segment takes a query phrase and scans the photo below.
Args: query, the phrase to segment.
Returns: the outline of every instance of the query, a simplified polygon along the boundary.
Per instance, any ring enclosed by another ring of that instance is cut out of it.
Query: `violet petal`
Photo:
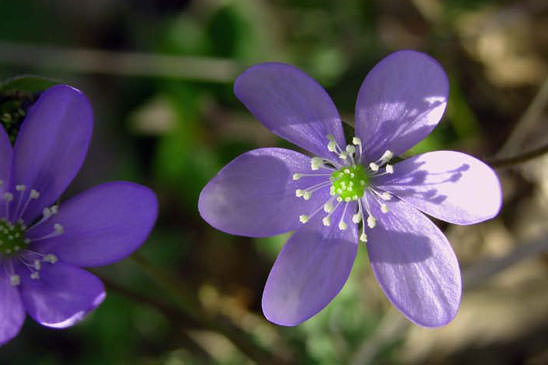
[[[17,287],[10,285],[9,280],[6,276],[0,276],[0,346],[11,340],[13,338],[18,334],[24,322],[25,317],[25,313]]]
[[[58,198],[75,176],[84,160],[91,135],[93,118],[90,105],[86,97],[77,89],[64,85],[56,85],[46,90],[32,107],[23,123],[14,147],[14,160],[12,185],[21,184],[27,187],[24,199],[28,196],[30,189],[36,189],[40,194],[39,198],[31,202],[24,213],[23,217],[26,222],[30,222],[39,216],[43,208],[52,204]],[[21,194],[16,194],[14,204]]]
[[[460,303],[462,289],[460,271],[456,256],[445,236],[429,219],[406,202],[394,199],[386,203],[389,209],[389,213],[382,213],[377,204],[369,197],[373,215],[377,220],[377,227],[367,230],[369,256],[372,268],[380,286],[389,300],[399,310],[411,321],[424,327],[438,327],[449,323],[457,313]]]
[[[356,105],[356,135],[361,138],[364,146],[367,161],[375,161],[387,150],[392,151],[396,156],[406,151],[427,136],[438,123],[446,108],[449,87],[447,77],[444,71],[437,61],[425,54],[414,51],[406,50],[393,53],[382,60],[371,70],[363,82],[358,95]]]
[[[488,166],[479,160],[464,153],[449,151],[436,151],[415,156],[396,164],[393,175],[385,175],[375,180],[375,185],[384,190],[389,191],[411,204],[416,208],[436,218],[455,224],[472,224],[484,221],[498,215],[502,202],[502,195],[499,181],[494,171]]]
[[[116,262],[130,255],[145,241],[151,230],[157,217],[158,203],[154,192],[144,186],[129,182],[118,181],[101,184],[86,191],[61,204],[58,214],[54,216],[48,221],[31,230],[27,235],[30,239],[44,236],[52,232],[54,224],[61,224],[64,230],[64,234],[37,242],[32,248],[46,254],[53,253],[62,261],[80,267],[90,267],[106,265]]]
[[[12,163],[12,147],[8,136],[6,132],[2,126],[0,126],[0,188],[0,194],[2,194],[9,189],[10,181],[10,175]],[[6,204],[0,204],[0,216],[4,217],[5,215]]]
[[[310,158],[297,152],[279,148],[265,148],[250,151],[239,156],[228,164],[205,186],[200,195],[198,207],[202,218],[217,229],[231,234],[255,237],[265,237],[290,231],[300,227],[299,215],[308,213],[329,198],[329,190],[325,188],[313,193],[309,201],[296,197],[296,189],[308,187],[323,181],[328,181],[330,171],[325,169],[310,171]],[[293,173],[326,173],[324,177],[304,177],[296,181],[293,180]]]
[[[269,275],[263,292],[262,303],[263,313],[268,320],[279,325],[292,326],[299,324],[319,312],[335,297],[345,284],[350,273],[356,255],[358,238],[356,225],[351,223],[351,213],[355,207],[354,202],[346,214],[347,229],[343,231],[339,230],[337,223],[341,213],[341,208],[333,215],[331,227],[323,227],[321,213],[294,233],[285,245],[276,260]]]
[[[327,93],[315,80],[299,69],[291,65],[280,63],[262,63],[249,68],[237,78],[234,84],[234,90],[235,94],[256,118],[275,134],[309,151],[318,156],[333,157],[327,149],[328,140],[327,135],[332,134],[340,146],[346,146],[340,117],[333,102]]]
[[[53,264],[44,264],[39,273],[40,279],[31,279],[29,274],[21,276],[21,294],[25,308],[32,318],[42,325],[55,328],[65,328],[73,325],[82,319],[89,312],[97,307],[104,299],[106,294],[102,283],[96,276],[84,270],[61,262]]]

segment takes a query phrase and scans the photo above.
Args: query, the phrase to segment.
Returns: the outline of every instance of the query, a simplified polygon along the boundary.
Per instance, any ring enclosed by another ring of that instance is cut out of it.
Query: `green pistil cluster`
[[[361,164],[346,166],[332,173],[330,179],[332,183],[330,190],[330,195],[338,195],[343,200],[347,202],[360,199],[364,194],[365,188],[369,186],[369,178]]]
[[[28,246],[29,240],[25,238],[24,234],[25,230],[25,226],[21,223],[17,222],[18,223],[13,224],[4,219],[0,219],[0,255],[9,256],[13,255],[24,249]]]

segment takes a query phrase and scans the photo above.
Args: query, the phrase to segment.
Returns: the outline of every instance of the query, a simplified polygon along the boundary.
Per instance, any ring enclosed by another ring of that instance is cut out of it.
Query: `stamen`
[[[324,226],[330,226],[330,216],[328,215],[327,217],[326,215],[323,219],[322,217],[322,222]]]
[[[302,176],[302,174],[295,173],[294,175],[293,173],[292,179],[295,181],[299,180]]]
[[[319,168],[324,166],[324,159],[323,159],[319,157],[312,157],[311,160],[311,169],[314,170],[318,170]]]
[[[346,203],[343,209],[343,211],[340,219],[338,225],[339,230],[344,231],[342,230],[346,230],[348,226],[344,220],[346,212],[347,209],[349,204],[347,203]]]
[[[382,156],[381,157],[379,161],[383,162],[381,163],[383,164],[389,161],[393,158],[393,154],[390,150],[386,150]]]
[[[369,228],[373,229],[376,225],[376,219],[371,215],[369,215],[367,219],[367,224]]]
[[[367,241],[367,236],[365,232],[361,232],[363,233],[361,234],[359,239],[361,240],[359,241],[366,243]]]
[[[386,173],[391,174],[395,173],[394,172],[394,169],[393,165],[387,164],[385,167]]]
[[[387,213],[389,212],[389,209],[387,205],[385,204],[381,204],[381,212],[386,214]]]
[[[379,165],[373,162],[372,161],[369,165],[369,167],[373,172],[377,172],[379,169]]]
[[[16,185],[16,191],[21,192],[22,192],[26,190],[26,186],[24,185]]]
[[[388,192],[384,192],[379,195],[381,198],[382,199],[387,201],[391,199],[391,194]]]
[[[20,276],[16,274],[13,274],[9,276],[10,285],[12,286],[16,286],[20,285]]]
[[[300,215],[299,218],[300,222],[304,224],[308,222],[309,220],[309,216],[305,215]]]
[[[40,275],[38,271],[35,271],[31,273],[30,278],[34,280],[36,280],[40,279]]]
[[[48,254],[43,257],[43,261],[46,262],[53,264],[55,264],[58,260],[58,258],[53,254]]]

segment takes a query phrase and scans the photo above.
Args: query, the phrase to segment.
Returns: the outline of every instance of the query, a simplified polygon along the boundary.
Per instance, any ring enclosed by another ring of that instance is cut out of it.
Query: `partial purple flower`
[[[282,325],[296,325],[316,314],[332,300],[346,282],[356,255],[358,242],[366,242],[372,267],[380,286],[390,301],[411,321],[422,326],[435,327],[447,324],[457,313],[462,292],[460,271],[456,257],[446,237],[423,213],[454,224],[473,224],[492,218],[500,211],[501,193],[499,181],[492,169],[473,157],[459,152],[443,151],[426,153],[392,164],[393,157],[406,151],[428,135],[440,120],[447,105],[448,80],[441,66],[427,55],[413,51],[399,51],[390,55],[377,64],[364,80],[357,99],[355,120],[356,134],[347,145],[338,112],[325,90],[305,73],[292,66],[279,63],[264,63],[249,68],[235,82],[235,94],[260,122],[276,134],[315,154],[312,158],[294,151],[278,148],[257,149],[241,155],[226,166],[203,189],[199,202],[200,215],[212,226],[229,233],[253,237],[263,237],[295,230],[276,260],[268,278],[262,298],[263,313],[270,321]]]
[[[129,182],[110,182],[95,187],[59,205],[55,203],[81,167],[91,138],[93,119],[90,103],[79,90],[63,85],[57,85],[45,91],[29,111],[22,125],[13,150],[5,131],[0,127],[0,346],[17,335],[24,321],[26,313],[42,325],[55,328],[64,328],[75,324],[104,300],[106,291],[98,277],[80,268],[107,265],[128,256],[144,242],[152,228],[157,216],[157,199],[151,189]]]

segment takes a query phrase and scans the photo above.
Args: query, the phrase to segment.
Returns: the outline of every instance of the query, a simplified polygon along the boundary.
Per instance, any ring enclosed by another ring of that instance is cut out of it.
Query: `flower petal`
[[[6,132],[2,126],[0,126],[0,194],[3,194],[9,187],[10,181],[10,175],[12,163],[12,154],[13,150],[8,136]],[[3,201],[0,205],[0,218],[5,216],[6,205]]]
[[[334,157],[327,149],[328,140],[327,135],[332,134],[340,146],[346,146],[340,117],[333,102],[327,93],[316,81],[299,69],[291,65],[280,63],[262,63],[249,68],[236,79],[234,86],[235,94],[256,118],[275,134],[319,156],[328,157]]]
[[[1,276],[0,279],[0,346],[14,338],[19,332],[24,322],[25,317],[25,313],[17,287],[10,285],[9,281],[5,276]]]
[[[198,206],[201,217],[215,228],[231,234],[254,237],[265,237],[290,231],[300,227],[299,215],[308,213],[329,199],[329,189],[323,188],[312,194],[311,199],[307,201],[295,195],[296,189],[303,189],[319,183],[328,181],[330,170],[322,169],[315,171],[310,171],[310,158],[294,151],[278,148],[265,148],[250,151],[239,156],[228,164],[205,186],[200,195]],[[292,177],[294,173],[322,173],[327,175],[319,177],[303,177],[295,182]]]
[[[419,325],[427,327],[443,326],[452,320],[458,311],[462,289],[460,271],[456,256],[445,236],[428,218],[404,201],[394,199],[388,203],[389,213],[381,213],[377,204],[370,199],[371,208],[377,221],[377,227],[368,230],[368,249],[371,265],[380,286],[392,304],[410,320]]]
[[[44,236],[53,232],[53,224],[61,224],[64,230],[62,235],[36,242],[35,249],[45,253],[53,253],[63,261],[79,267],[90,267],[107,265],[120,260],[131,254],[145,241],[151,230],[157,217],[158,203],[155,194],[147,187],[129,182],[118,181],[101,184],[82,193],[62,204],[59,209],[59,213],[44,223],[29,231],[27,237],[31,239]]]
[[[268,320],[279,325],[294,326],[313,316],[325,307],[338,293],[344,285],[350,273],[356,255],[358,238],[356,225],[351,223],[351,212],[356,211],[354,202],[352,208],[347,210],[346,219],[349,227],[343,231],[339,230],[337,224],[338,220],[336,214],[340,217],[341,212],[336,212],[333,216],[333,223],[328,227],[323,226],[320,215],[295,232],[285,245],[276,260],[268,277],[264,290],[262,300],[263,313]]]
[[[380,188],[391,192],[411,204],[416,208],[436,218],[455,224],[472,224],[484,221],[498,215],[502,202],[502,194],[500,184],[496,174],[491,168],[476,158],[463,153],[451,151],[436,151],[415,156],[394,165],[394,175],[385,175],[375,180],[375,184]]]
[[[448,93],[448,82],[446,74],[438,62],[425,54],[409,50],[405,50],[393,53],[382,60],[371,70],[363,82],[358,95],[356,106],[356,135],[361,138],[364,144],[367,161],[375,161],[387,150],[391,151],[397,156],[409,149],[427,136],[440,120],[446,108]]]
[[[86,97],[78,90],[65,85],[56,85],[46,90],[30,110],[22,126],[15,144],[14,153],[14,160],[12,185],[21,184],[28,187],[24,197],[25,201],[31,189],[37,190],[40,194],[39,198],[31,202],[23,215],[26,222],[34,220],[41,212],[44,207],[50,205],[58,198],[75,176],[84,160],[91,135],[93,118],[90,105]],[[16,194],[15,202],[20,194]]]
[[[65,328],[73,325],[82,319],[89,312],[97,307],[103,301],[106,296],[103,285],[97,277],[86,271],[61,262],[53,264],[44,264],[40,271],[40,279],[31,279],[29,275],[21,275],[21,294],[25,308],[30,316],[42,325],[55,328]]]

